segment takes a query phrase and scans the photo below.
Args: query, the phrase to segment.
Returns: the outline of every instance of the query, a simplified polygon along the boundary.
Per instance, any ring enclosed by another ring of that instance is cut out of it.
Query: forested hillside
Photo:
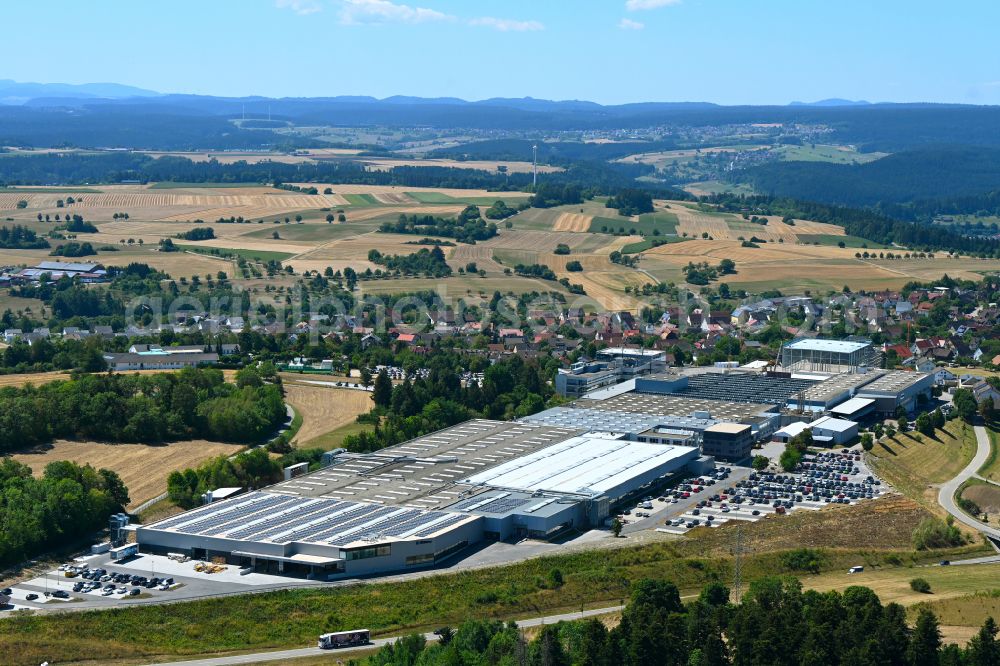
[[[748,183],[759,193],[848,206],[875,206],[881,204],[899,204],[916,200],[973,195],[1000,189],[1000,149],[974,146],[952,146],[923,148],[894,154],[866,164],[854,165],[798,161],[772,162],[733,174],[734,179]]]

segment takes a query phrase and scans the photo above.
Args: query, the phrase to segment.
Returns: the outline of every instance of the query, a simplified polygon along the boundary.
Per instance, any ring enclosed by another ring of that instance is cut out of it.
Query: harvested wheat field
[[[563,213],[558,216],[553,227],[553,231],[578,232],[587,232],[594,218],[592,216],[580,213]]]
[[[467,264],[471,262],[475,263],[478,269],[490,272],[502,272],[505,267],[495,261],[492,248],[482,246],[481,244],[473,245],[461,244],[451,249],[448,254],[448,260],[453,269],[456,270],[460,267],[464,268]]]
[[[0,375],[0,388],[15,387],[19,388],[29,384],[36,386],[59,380],[70,380],[69,374],[59,371],[57,372],[51,372],[22,374]]]
[[[166,491],[166,480],[170,472],[196,466],[202,462],[216,456],[234,454],[242,450],[243,446],[202,440],[181,441],[165,445],[117,444],[58,440],[50,447],[34,452],[15,453],[13,459],[31,467],[35,475],[40,475],[49,462],[67,460],[113,470],[119,474],[128,488],[131,502],[130,507],[134,507],[161,494]]]
[[[968,258],[952,259],[941,256],[934,259],[860,259],[856,257],[857,249],[825,246],[766,243],[757,248],[744,248],[739,241],[709,240],[692,240],[662,246],[643,252],[640,267],[663,281],[680,282],[683,267],[689,263],[707,262],[716,266],[724,257],[736,261],[736,274],[725,276],[722,280],[734,286],[738,285],[750,291],[760,291],[777,288],[790,291],[812,289],[840,289],[845,283],[853,289],[897,289],[908,281],[936,279],[945,274],[977,280],[983,272],[1000,271],[1000,260],[984,260]]]
[[[603,247],[610,243],[613,237],[599,234],[581,234],[570,232],[521,231],[516,229],[503,231],[497,236],[477,244],[496,249],[513,249],[527,250],[539,252],[553,252],[558,244],[564,244],[575,250],[586,251],[593,251]]]
[[[373,405],[370,393],[358,390],[330,388],[293,382],[286,373],[284,386],[286,394],[286,400],[304,420],[295,438],[297,443],[304,443],[354,421],[358,415],[369,411]],[[326,377],[316,375],[315,380],[325,381]]]

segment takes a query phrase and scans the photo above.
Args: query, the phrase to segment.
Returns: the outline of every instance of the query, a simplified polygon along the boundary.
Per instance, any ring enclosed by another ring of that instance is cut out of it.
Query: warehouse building
[[[783,345],[781,352],[781,366],[785,371],[794,372],[807,371],[838,372],[857,372],[860,368],[875,366],[876,356],[871,340],[840,340],[800,338]]]
[[[811,422],[799,421],[791,423],[781,429],[774,434],[774,441],[786,443],[807,429],[811,431],[814,442],[825,445],[845,445],[858,437],[859,425],[854,421],[827,416],[823,416]]]
[[[884,373],[871,382],[859,388],[856,394],[859,397],[875,400],[874,412],[880,416],[892,417],[901,406],[908,413],[912,413],[916,408],[919,402],[929,400],[931,396],[934,383],[934,375],[923,373],[892,370]]]
[[[231,563],[257,571],[309,576],[322,579],[380,573],[436,565],[483,539],[522,537],[548,538],[567,530],[603,523],[616,503],[680,471],[698,459],[698,448],[634,442],[617,435],[546,425],[476,419],[371,454],[332,452],[325,467],[231,499],[220,501],[135,530],[140,549],[149,552],[181,552],[200,559],[222,558]]]

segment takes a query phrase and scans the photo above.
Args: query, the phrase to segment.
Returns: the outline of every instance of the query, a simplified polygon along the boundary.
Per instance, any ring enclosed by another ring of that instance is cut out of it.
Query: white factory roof
[[[857,351],[867,347],[870,343],[853,341],[803,338],[793,341],[784,346],[790,349],[834,352],[841,353],[849,353]]]
[[[814,429],[818,428],[831,431],[840,432],[846,432],[858,425],[854,422],[849,420],[833,418],[826,416],[809,423],[809,427]]]
[[[777,436],[785,436],[791,438],[795,437],[803,431],[810,427],[810,424],[799,421],[797,422],[792,422],[779,430],[774,434]]]
[[[851,415],[867,407],[875,402],[874,400],[865,398],[856,397],[850,399],[839,405],[831,409],[830,411],[837,414],[846,415]]]
[[[588,434],[574,437],[467,478],[464,482],[530,491],[547,491],[598,496],[615,488],[642,474],[667,466],[673,461],[690,454],[694,449],[687,447],[640,443]]]
[[[589,399],[598,400],[602,400],[631,392],[635,390],[635,378],[620,383],[594,390],[582,396]]]
[[[597,351],[598,355],[605,356],[636,356],[652,358],[665,355],[664,351],[659,350],[634,347],[608,347]]]

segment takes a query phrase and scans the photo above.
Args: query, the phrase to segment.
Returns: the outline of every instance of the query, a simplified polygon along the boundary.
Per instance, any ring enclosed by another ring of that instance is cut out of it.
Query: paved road
[[[985,428],[981,426],[974,426],[977,442],[977,451],[973,459],[966,468],[950,481],[946,482],[940,489],[938,501],[941,506],[959,521],[995,539],[1000,539],[1000,530],[988,526],[970,517],[959,508],[955,500],[955,495],[959,487],[970,478],[976,475],[978,471],[986,462],[990,454],[990,442]]]
[[[250,664],[313,657],[321,655],[334,655],[338,651],[324,650],[315,647],[265,652],[185,661],[177,661],[157,663],[149,666],[229,666],[243,664]],[[521,627],[531,627],[604,615],[621,611],[623,606],[610,607],[563,614],[518,620],[517,624]],[[350,651],[367,650],[374,650],[399,639],[399,636],[374,639],[367,647],[354,648]],[[438,640],[434,634],[430,633],[424,635],[428,641]]]

